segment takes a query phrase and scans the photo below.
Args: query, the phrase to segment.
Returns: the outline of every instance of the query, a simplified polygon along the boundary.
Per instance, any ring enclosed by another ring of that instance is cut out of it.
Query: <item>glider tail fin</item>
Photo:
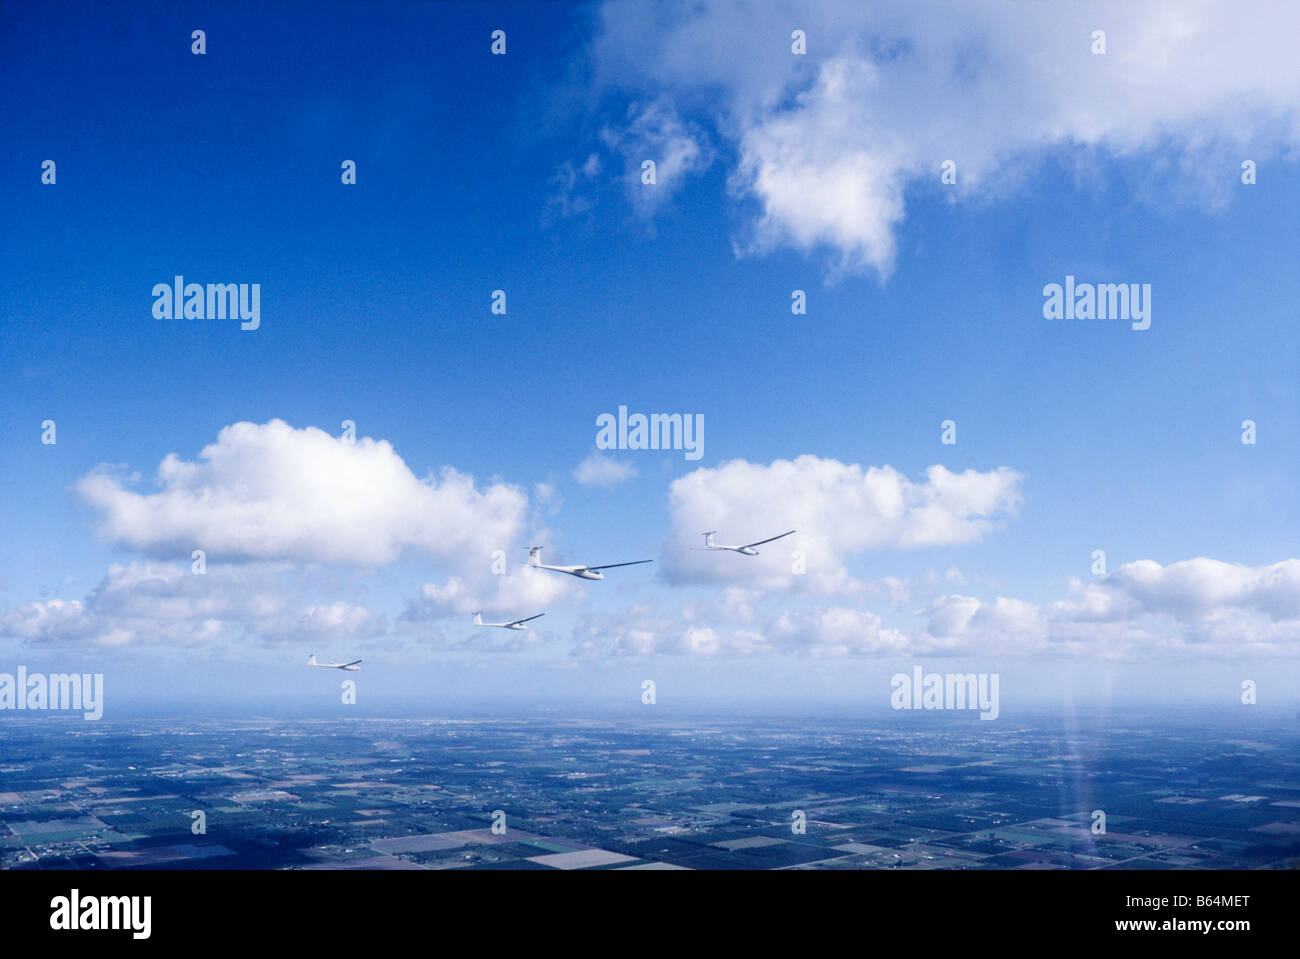
[[[540,565],[540,554],[542,547],[533,546],[529,550],[529,564],[535,567]]]
[[[483,624],[481,611],[474,614],[474,621],[475,625],[482,626]]]
[[[309,655],[308,666],[316,666],[316,658],[314,654]]]

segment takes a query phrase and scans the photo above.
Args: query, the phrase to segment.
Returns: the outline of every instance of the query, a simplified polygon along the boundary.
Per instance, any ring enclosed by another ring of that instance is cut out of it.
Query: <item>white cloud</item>
[[[672,654],[697,656],[748,655],[770,651],[770,647],[758,633],[748,629],[723,630],[688,623],[676,616],[664,613],[647,604],[637,604],[611,615],[589,615],[578,622],[573,631],[574,638],[573,655],[581,657],[615,658]]]
[[[705,621],[709,608],[690,604],[678,615],[643,604],[609,615],[591,614],[574,627],[574,656],[613,657],[665,655],[747,657],[782,653],[810,658],[841,658],[851,656],[897,655],[945,648],[948,644],[885,626],[880,617],[866,610],[834,606],[797,611],[783,610],[774,617],[759,617],[743,603],[728,610],[737,617],[732,620],[722,608],[712,610],[717,616],[712,622]]]
[[[803,613],[782,612],[763,633],[775,646],[816,658],[838,658],[853,655],[894,655],[916,651],[913,642],[905,633],[893,628],[886,628],[879,617],[867,611],[841,607],[829,607]]]
[[[454,576],[441,584],[429,583],[422,586],[419,598],[409,603],[403,619],[411,622],[468,616],[476,611],[485,611],[490,619],[498,615],[512,619],[542,612],[559,603],[572,601],[581,595],[574,579],[559,574],[531,569],[528,565],[517,564],[507,574],[467,579]]]
[[[928,631],[931,635],[942,638],[950,637],[966,629],[975,613],[981,608],[980,600],[974,597],[958,595],[948,595],[936,599],[928,609]]]
[[[889,625],[871,610],[840,605],[818,605],[763,613],[757,591],[732,588],[720,600],[685,603],[678,614],[643,604],[612,615],[588,615],[574,631],[575,656],[744,656],[780,654],[811,658],[998,655],[1043,657],[1056,654],[1093,660],[1169,661],[1170,656],[1236,661],[1244,654],[1272,657],[1300,656],[1300,559],[1255,568],[1198,557],[1166,566],[1150,561],[1134,562],[1090,583],[1073,582],[1068,599],[1040,604],[1009,597],[986,599],[960,594],[941,595],[917,612],[921,619],[913,625]]]
[[[637,475],[637,470],[631,463],[597,453],[592,453],[580,463],[574,472],[574,478],[579,484],[606,487],[613,487],[629,480]]]
[[[597,77],[606,88],[654,92],[661,102],[707,111],[739,157],[731,178],[733,191],[759,208],[737,252],[760,253],[779,245],[833,250],[835,271],[891,271],[908,188],[937,183],[941,162],[957,162],[956,196],[998,197],[1051,154],[1121,156],[1159,150],[1163,184],[1219,205],[1234,187],[1241,159],[1295,158],[1300,142],[1300,64],[1292,40],[1300,31],[1300,6],[1283,2],[1253,3],[1247,16],[1232,0],[1103,1],[1083,5],[989,2],[919,3],[909,0],[764,3],[761,16],[741,0],[682,0],[676,3],[610,2],[603,8],[593,54]],[[808,55],[791,55],[788,35],[796,27],[808,33]],[[1093,56],[1091,33],[1106,30],[1107,54]]]
[[[250,642],[269,645],[307,641],[358,639],[376,636],[385,629],[382,620],[364,607],[340,601],[322,605],[302,604],[281,583],[282,568],[267,564],[232,566],[209,565],[205,574],[194,574],[184,565],[146,562],[111,565],[101,583],[83,600],[56,599],[13,606],[0,617],[0,635],[25,641],[31,645],[160,646],[172,649],[219,646],[225,649]]]
[[[372,612],[365,607],[339,601],[330,604],[307,607],[299,619],[296,632],[302,635],[341,637],[346,636],[370,636],[378,631],[378,621]]]
[[[746,132],[741,141],[741,160],[732,185],[761,199],[763,213],[754,226],[752,239],[736,252],[765,253],[786,244],[807,251],[824,244],[839,252],[838,269],[872,266],[886,274],[892,269],[895,253],[894,230],[904,217],[905,159],[902,144],[892,143],[888,132],[876,124],[858,126],[851,118],[861,114],[870,89],[878,85],[877,70],[868,63],[850,60],[827,63],[814,89],[800,96],[796,110],[776,114]]]
[[[712,151],[702,132],[696,126],[682,121],[669,101],[659,99],[649,102],[634,102],[628,107],[625,125],[604,128],[600,137],[610,149],[623,155],[626,185],[634,207],[643,215],[650,215],[680,188],[688,175],[702,170],[712,163]],[[646,160],[655,162],[655,183],[647,184],[642,181],[643,165]]]
[[[514,486],[497,482],[479,489],[473,478],[446,467],[437,478],[418,479],[388,442],[364,438],[351,445],[316,428],[296,429],[277,419],[262,425],[244,422],[222,428],[215,443],[204,448],[194,463],[168,453],[157,470],[158,492],[142,494],[128,490],[119,477],[102,468],[79,479],[75,488],[101,515],[100,532],[111,540],[161,556],[188,555],[195,547],[206,551],[209,559],[282,559],[384,565],[409,548],[442,560],[461,562],[484,555],[485,545],[507,547],[519,531],[527,508],[527,495]]]
[[[1020,475],[1008,468],[954,473],[939,465],[930,466],[923,481],[912,481],[890,466],[869,468],[804,454],[794,460],[778,460],[766,466],[736,459],[715,468],[700,468],[674,481],[670,487],[671,537],[664,564],[664,577],[671,583],[725,583],[755,588],[831,594],[861,591],[869,586],[851,577],[843,565],[849,557],[870,549],[953,545],[977,541],[1013,512],[1020,499]],[[702,544],[701,532],[716,529],[718,543],[745,544],[794,528],[797,534],[759,548],[759,557],[690,549]],[[801,551],[806,559],[806,573],[794,573],[794,554]],[[897,579],[887,586],[895,597],[906,591]]]
[[[1022,651],[1054,649],[1106,657],[1133,656],[1175,652],[1222,655],[1238,651],[1291,655],[1300,652],[1300,560],[1292,559],[1266,566],[1253,567],[1200,557],[1163,566],[1151,560],[1136,561],[1091,582],[1072,581],[1069,598],[1043,605],[1002,597],[986,602],[970,596],[946,596],[936,599],[928,609],[928,634],[969,647],[1014,649]]]

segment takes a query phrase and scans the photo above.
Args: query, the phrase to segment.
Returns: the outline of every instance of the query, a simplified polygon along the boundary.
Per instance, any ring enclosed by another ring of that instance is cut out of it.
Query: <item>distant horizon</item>
[[[752,701],[710,702],[695,698],[648,707],[603,699],[567,697],[550,701],[522,695],[490,699],[441,698],[432,702],[413,698],[390,699],[382,703],[336,707],[306,700],[279,704],[252,698],[135,699],[110,705],[99,720],[83,720],[79,714],[9,710],[0,711],[0,738],[6,723],[74,722],[87,728],[113,721],[153,720],[346,721],[353,719],[435,720],[472,718],[557,720],[608,719],[649,725],[726,718],[761,720],[825,719],[829,721],[867,721],[892,724],[904,732],[912,722],[932,731],[944,722],[968,731],[978,720],[978,714],[955,716],[941,712],[915,711],[911,714],[849,700],[775,700],[765,705]],[[1002,725],[1031,725],[1053,720],[1084,721],[1135,720],[1154,726],[1207,722],[1232,722],[1240,732],[1264,724],[1300,727],[1300,700],[1258,707],[1243,715],[1239,706],[1170,699],[1156,702],[1077,700],[1064,703],[1051,697],[1016,703],[1002,702],[1000,722],[975,727],[993,733]]]

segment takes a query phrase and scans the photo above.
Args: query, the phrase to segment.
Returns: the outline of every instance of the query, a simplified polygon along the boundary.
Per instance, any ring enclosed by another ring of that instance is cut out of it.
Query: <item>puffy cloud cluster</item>
[[[1111,657],[1178,651],[1216,655],[1241,651],[1290,656],[1300,650],[1300,559],[1253,567],[1200,557],[1163,566],[1151,560],[1136,561],[1091,582],[1072,581],[1068,598],[1039,605],[1001,596],[988,602],[966,594],[936,597],[924,611],[927,635],[961,649],[991,648],[1022,652],[1054,650]]]
[[[712,118],[737,159],[730,178],[733,191],[757,209],[737,252],[758,254],[778,246],[832,250],[835,270],[891,272],[907,190],[918,182],[937,185],[944,160],[958,164],[954,195],[997,198],[1050,154],[1125,156],[1156,149],[1186,194],[1220,204],[1234,185],[1241,159],[1294,158],[1300,143],[1300,62],[1291,39],[1300,31],[1300,7],[1280,0],[1252,5],[1248,16],[1231,0],[1102,1],[1081,5],[986,2],[933,3],[898,0],[764,3],[761,17],[743,0],[680,0],[654,4],[615,0],[603,6],[592,56],[600,83],[637,95],[653,89],[661,112],[693,106]],[[792,55],[790,35],[795,28],[807,33],[807,56]],[[1105,30],[1105,55],[1093,54],[1095,30]]]
[[[157,469],[157,493],[131,492],[119,476],[103,468],[80,478],[75,490],[101,514],[100,532],[112,541],[163,557],[189,554],[195,547],[206,551],[210,559],[251,559],[368,564],[388,564],[409,548],[440,560],[457,561],[484,554],[486,544],[509,546],[521,528],[528,504],[525,492],[501,482],[478,488],[473,478],[447,467],[438,478],[418,479],[388,442],[364,438],[351,443],[316,428],[295,429],[279,419],[261,425],[245,422],[229,425],[191,462],[169,453]]]
[[[454,576],[441,583],[424,583],[417,599],[410,603],[402,619],[412,622],[467,616],[477,611],[485,611],[489,619],[499,615],[507,620],[535,614],[559,603],[571,600],[578,595],[577,580],[558,574],[536,570],[524,564],[515,564],[508,572],[495,576],[466,578]]]
[[[770,645],[756,632],[744,629],[721,630],[683,620],[679,617],[663,613],[646,604],[637,604],[612,615],[589,615],[578,622],[574,629],[573,655],[587,657],[621,657],[675,654],[702,656],[725,655],[750,655],[771,651]]]
[[[1248,652],[1265,656],[1294,656],[1300,652],[1300,559],[1254,567],[1197,557],[1165,566],[1148,560],[1134,562],[1090,583],[1073,582],[1067,599],[1040,604],[1009,597],[986,599],[960,594],[939,595],[918,612],[920,620],[914,627],[890,626],[869,610],[834,605],[782,610],[764,616],[756,606],[757,594],[733,588],[722,602],[686,604],[677,616],[644,606],[613,617],[588,616],[575,631],[575,652],[581,655],[699,655],[777,653],[810,657],[960,655],[1041,655],[1057,653],[1108,659],[1158,659],[1165,662],[1171,653],[1219,658]]]
[[[1253,567],[1200,557],[1166,565],[1138,560],[1088,582],[1072,581],[1067,596],[1051,603],[964,594],[994,588],[953,568],[923,584],[889,577],[872,582],[854,579],[845,564],[866,550],[958,545],[978,540],[1014,513],[1021,496],[1019,474],[1007,468],[957,473],[936,465],[915,481],[890,467],[868,467],[807,455],[766,465],[737,460],[683,475],[669,486],[671,536],[662,563],[668,582],[722,587],[685,600],[676,610],[642,603],[611,614],[588,613],[573,631],[577,655],[747,656],[786,653],[818,658],[944,654],[1065,652],[1107,657],[1144,657],[1171,653],[1293,655],[1300,647],[1300,559]],[[490,550],[511,546],[526,521],[528,498],[516,488],[496,482],[484,488],[451,469],[438,480],[416,478],[387,443],[365,439],[351,445],[314,429],[296,430],[276,420],[262,426],[241,422],[225,429],[194,463],[169,455],[158,469],[158,492],[137,494],[104,470],[84,476],[76,488],[102,515],[102,530],[116,542],[158,554],[208,550],[207,574],[194,574],[187,564],[145,561],[113,565],[88,597],[24,603],[0,614],[0,636],[39,646],[70,644],[187,649],[236,643],[344,642],[350,647],[373,638],[426,637],[429,620],[458,620],[481,608],[493,619],[533,615],[586,596],[578,581],[513,562],[502,570]],[[452,576],[424,585],[393,631],[381,616],[344,598],[309,599],[314,591],[301,577],[325,562],[367,565],[389,562],[409,549],[456,563]],[[703,530],[718,530],[718,541],[741,544],[794,527],[798,534],[762,547],[758,557],[693,550]],[[919,592],[931,598],[908,624],[894,615]],[[524,650],[538,637],[504,637],[493,648]],[[539,503],[559,501],[553,488],[538,486]]]
[[[385,628],[381,619],[365,607],[340,601],[317,605],[301,603],[281,581],[283,569],[267,564],[209,567],[206,573],[198,576],[186,565],[144,562],[111,565],[101,583],[83,600],[54,599],[18,605],[0,615],[0,636],[22,640],[36,646],[81,645],[108,647],[147,646],[182,648],[249,641],[269,645],[307,641],[356,640],[374,636]]]
[[[808,605],[764,611],[762,592],[730,586],[713,599],[687,602],[676,613],[646,602],[609,614],[587,613],[573,629],[573,653],[578,656],[613,657],[672,655],[716,657],[784,654],[815,658],[923,656],[1074,654],[1100,658],[1161,658],[1173,653],[1222,657],[1247,652],[1270,656],[1293,656],[1300,651],[1300,559],[1254,567],[1197,557],[1165,566],[1146,560],[1127,564],[1108,576],[1072,584],[1068,598],[1040,604],[1007,597],[986,599],[960,594],[940,594],[921,609],[915,625],[889,625],[873,611],[842,605]],[[347,602],[305,603],[286,580],[287,567],[268,564],[213,566],[202,576],[177,563],[113,564],[100,584],[82,600],[55,599],[18,605],[0,615],[0,636],[40,646],[158,647],[190,649],[216,645],[356,644],[395,634],[367,607]],[[402,619],[405,633],[431,619],[465,617],[483,607],[490,617],[531,615],[574,595],[574,586],[563,577],[545,575],[521,566],[484,593],[458,578],[426,586]],[[437,643],[444,649],[520,651],[541,642],[535,631],[525,635]]]
[[[868,468],[804,454],[793,460],[778,460],[767,466],[736,459],[718,467],[698,469],[674,481],[670,487],[671,539],[664,560],[664,576],[672,583],[720,583],[825,594],[860,591],[864,585],[850,577],[843,563],[851,556],[869,549],[954,545],[977,541],[1013,512],[1020,500],[1020,475],[1009,468],[955,473],[940,465],[930,466],[923,481],[914,481],[889,466]],[[757,558],[690,549],[703,544],[701,532],[717,530],[716,542],[741,546],[794,528],[797,534],[760,548]],[[803,553],[804,573],[797,572],[796,553]]]

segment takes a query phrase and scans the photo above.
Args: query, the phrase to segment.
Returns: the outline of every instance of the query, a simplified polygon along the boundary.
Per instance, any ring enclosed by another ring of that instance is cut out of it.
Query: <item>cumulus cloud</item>
[[[612,615],[590,614],[574,629],[574,656],[622,656],[668,655],[735,656],[775,654],[814,658],[995,655],[1002,656],[1079,656],[1083,658],[1167,662],[1170,655],[1212,660],[1252,655],[1293,657],[1300,654],[1300,559],[1256,567],[1198,558],[1163,566],[1150,560],[1134,562],[1089,583],[1074,581],[1066,599],[1041,604],[1004,596],[987,599],[961,594],[939,595],[917,612],[916,622],[891,624],[871,610],[843,605],[814,605],[763,612],[758,591],[729,588],[721,599],[685,603],[677,613],[644,604]]]
[[[879,617],[868,611],[841,607],[829,607],[802,613],[782,612],[763,633],[773,644],[787,651],[798,652],[814,658],[838,658],[853,655],[879,655],[915,652],[915,646],[910,637],[896,628],[886,628]]]
[[[1225,608],[1240,608],[1279,621],[1300,620],[1300,560],[1293,559],[1264,567],[1252,567],[1200,557],[1164,566],[1149,560],[1126,564],[1093,586],[1078,588],[1085,598],[1066,607],[1072,614],[1091,608],[1106,618],[1116,619],[1142,612],[1157,612],[1169,615],[1183,622],[1198,622]],[[1099,593],[1103,598],[1099,610],[1093,602]]]
[[[590,615],[580,620],[574,628],[573,655],[579,657],[629,657],[671,654],[704,656],[727,655],[748,655],[770,651],[770,647],[757,632],[744,629],[719,630],[709,626],[689,623],[674,615],[662,612],[647,604],[637,604],[611,615]]]
[[[101,583],[82,600],[55,599],[18,605],[0,615],[0,635],[38,646],[83,645],[106,647],[145,646],[184,648],[251,642],[270,645],[311,640],[321,641],[369,638],[384,630],[382,620],[365,607],[339,601],[322,605],[302,604],[280,581],[281,568],[272,565],[210,566],[202,576],[179,564],[145,562],[111,565]]]
[[[927,3],[910,0],[800,2],[781,0],[764,5],[761,18],[742,0],[692,0],[651,4],[628,1],[606,3],[592,51],[597,76],[605,86],[632,92],[654,90],[659,101],[707,110],[738,158],[730,177],[734,193],[757,208],[737,253],[761,253],[778,246],[832,251],[834,271],[891,271],[906,210],[905,193],[919,183],[937,185],[944,160],[957,163],[956,197],[999,198],[1048,156],[1128,156],[1158,149],[1165,180],[1214,205],[1224,202],[1242,159],[1295,158],[1300,144],[1300,65],[1291,40],[1300,30],[1300,8],[1285,2],[1256,3],[1246,17],[1232,0],[1103,1],[1082,5],[988,2]],[[807,31],[807,56],[791,55],[788,36],[794,27]],[[1106,32],[1106,54],[1093,55],[1092,32]]]
[[[1053,649],[1112,657],[1177,651],[1215,655],[1239,651],[1292,655],[1300,651],[1300,559],[1255,567],[1198,557],[1164,566],[1148,559],[1127,564],[1108,575],[1089,582],[1072,581],[1068,598],[1040,605],[1000,596],[990,602],[962,595],[939,596],[925,611],[928,635],[966,648],[989,647],[1026,651]]]
[[[427,583],[422,586],[418,597],[409,603],[403,617],[405,621],[414,622],[467,616],[477,611],[485,611],[490,617],[497,615],[511,619],[541,612],[558,603],[569,601],[580,595],[576,580],[558,574],[536,570],[526,565],[518,564],[507,573],[496,576],[463,578],[455,575],[442,583]]]
[[[103,467],[79,479],[74,489],[101,514],[100,532],[113,541],[162,557],[204,548],[210,559],[281,559],[373,565],[391,562],[408,548],[442,560],[458,561],[484,553],[483,543],[509,545],[518,533],[527,509],[527,495],[516,487],[498,482],[479,488],[472,477],[447,467],[437,477],[417,478],[388,442],[364,437],[352,444],[316,428],[295,429],[279,419],[261,425],[243,422],[222,428],[215,443],[203,448],[195,462],[168,453],[156,471],[157,493],[131,492],[122,477]]]
[[[610,456],[604,456],[598,453],[592,453],[580,463],[574,472],[574,478],[579,484],[606,487],[613,487],[629,480],[637,475],[637,470],[630,462],[622,461]]]
[[[581,620],[574,629],[573,655],[583,657],[626,657],[664,655],[739,657],[782,654],[816,659],[911,654],[944,650],[953,645],[921,634],[886,626],[879,616],[867,610],[836,606],[782,611],[773,616],[757,616],[740,595],[732,595],[727,606],[710,609],[689,603],[680,614],[662,611],[648,604],[638,605],[615,614],[591,614]]]
[[[940,465],[930,466],[923,480],[913,481],[891,467],[868,467],[805,455],[792,460],[777,460],[767,466],[736,459],[715,468],[701,468],[674,481],[670,488],[671,538],[663,573],[670,583],[726,583],[757,588],[826,593],[855,592],[866,587],[847,573],[845,559],[869,549],[954,545],[977,541],[1013,512],[1020,500],[1020,475],[1009,468],[955,473]],[[740,546],[794,528],[797,534],[759,548],[759,557],[690,549],[702,544],[701,532],[717,530],[717,542]],[[796,572],[796,553],[802,553],[805,573]],[[897,581],[889,585],[892,592],[903,585]]]

